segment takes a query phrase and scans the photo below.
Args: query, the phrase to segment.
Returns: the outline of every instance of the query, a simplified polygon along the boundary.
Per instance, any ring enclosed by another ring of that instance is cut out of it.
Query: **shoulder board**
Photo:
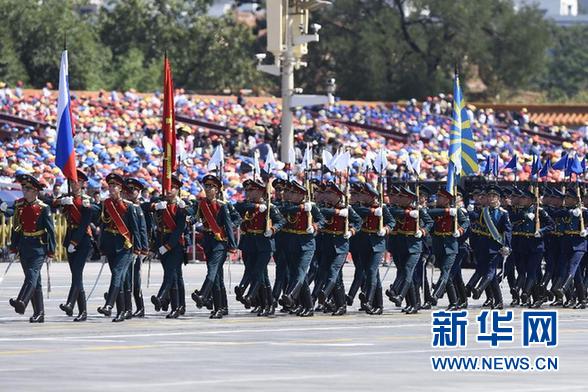
[[[123,199],[123,202],[128,206],[134,206],[134,203],[126,199]]]
[[[25,202],[24,198],[22,198],[15,201],[15,206],[18,206],[24,204],[24,200]]]
[[[225,205],[229,204],[228,202],[221,200],[217,200],[217,203],[221,205]]]
[[[499,207],[499,211],[503,212],[504,213],[508,213],[508,211],[502,207]]]
[[[43,208],[46,207],[48,207],[48,205],[41,200],[39,199],[38,198],[36,204]]]
[[[462,207],[460,207],[461,212],[465,214],[469,213],[468,212],[466,208]]]

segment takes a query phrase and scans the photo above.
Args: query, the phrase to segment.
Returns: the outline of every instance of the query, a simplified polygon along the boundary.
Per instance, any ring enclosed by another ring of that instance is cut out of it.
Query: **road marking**
[[[235,384],[234,383],[244,384],[246,383],[261,382],[296,381],[318,379],[333,378],[348,377],[350,374],[339,373],[341,374],[320,374],[314,375],[276,376],[254,377],[233,377],[235,378],[226,377],[221,379],[209,380],[191,380],[181,381],[159,382],[131,383],[112,384],[110,383],[104,385],[104,389],[117,389],[140,388],[147,388],[151,389],[155,388],[172,387],[176,387],[194,385]]]
[[[83,348],[83,350],[88,351],[100,351],[121,350],[131,350],[140,349],[153,348],[157,348],[162,347],[159,345],[124,345],[120,346],[107,346],[89,347]]]

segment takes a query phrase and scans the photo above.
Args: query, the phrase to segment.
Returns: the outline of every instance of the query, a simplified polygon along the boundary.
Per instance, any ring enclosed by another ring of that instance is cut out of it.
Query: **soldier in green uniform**
[[[242,219],[241,228],[241,235],[238,248],[241,249],[244,261],[248,264],[251,284],[248,294],[242,297],[242,301],[246,307],[251,307],[254,301],[259,297],[260,309],[257,316],[269,316],[274,314],[275,310],[273,303],[272,291],[266,267],[275,251],[275,244],[274,235],[281,229],[285,222],[278,209],[269,201],[272,194],[268,195],[267,187],[259,181],[249,179],[244,182],[243,186],[246,193],[246,201],[236,204],[235,207]]]
[[[53,219],[51,215],[50,207],[38,199],[39,192],[45,188],[37,179],[26,174],[17,176],[16,181],[21,184],[24,197],[17,200],[14,207],[13,224],[9,249],[10,256],[13,260],[17,253],[26,278],[16,299],[11,298],[9,302],[18,314],[24,314],[29,302],[32,301],[33,313],[29,320],[32,323],[44,323],[44,306],[41,279],[41,270],[44,262],[53,257],[55,251],[56,243]]]
[[[433,218],[434,222],[432,233],[432,238],[433,252],[435,256],[436,262],[440,269],[441,273],[435,285],[435,290],[432,296],[432,305],[436,305],[438,300],[444,295],[449,281],[452,268],[459,250],[459,244],[458,239],[469,229],[469,220],[462,210],[455,206],[451,206],[453,195],[440,186],[437,192],[437,197],[436,208],[428,209],[428,214]],[[448,293],[450,303],[457,303],[457,297],[452,285]]]
[[[100,218],[102,229],[100,248],[102,254],[106,256],[111,272],[111,279],[105,305],[98,308],[98,312],[110,317],[115,300],[118,313],[112,322],[120,322],[125,320],[126,305],[123,291],[125,278],[134,257],[141,252],[141,243],[136,212],[131,202],[123,199],[122,194],[124,186],[124,180],[119,174],[111,173],[106,178],[109,188],[109,197],[102,204],[102,209]]]
[[[77,302],[79,315],[74,318],[75,322],[86,321],[87,314],[86,298],[83,283],[83,272],[85,264],[93,248],[93,240],[90,225],[96,218],[99,212],[99,207],[91,201],[91,198],[83,193],[88,178],[81,170],[77,169],[78,182],[69,181],[71,192],[67,195],[55,200],[54,204],[62,209],[67,222],[66,234],[63,240],[63,245],[67,252],[67,257],[72,277],[72,282],[67,299],[65,304],[60,304],[60,308],[69,316],[73,316],[73,308]]]
[[[220,273],[229,252],[235,252],[237,248],[230,212],[226,202],[222,201],[220,197],[222,186],[221,180],[212,174],[207,174],[202,180],[206,196],[197,202],[195,218],[201,222],[199,228],[204,234],[202,243],[207,259],[207,275],[200,290],[195,290],[191,296],[198,308],[202,308],[212,291],[214,308],[209,318],[219,319],[223,317],[223,299],[220,278]]]

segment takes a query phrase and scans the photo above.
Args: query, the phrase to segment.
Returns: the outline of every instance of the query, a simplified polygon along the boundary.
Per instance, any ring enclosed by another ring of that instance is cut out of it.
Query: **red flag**
[[[174,91],[171,68],[169,61],[166,54],[164,61],[164,93],[163,114],[162,123],[164,152],[163,157],[163,167],[162,190],[163,194],[171,190],[171,180],[173,172],[177,169],[176,146],[175,112],[174,107]]]

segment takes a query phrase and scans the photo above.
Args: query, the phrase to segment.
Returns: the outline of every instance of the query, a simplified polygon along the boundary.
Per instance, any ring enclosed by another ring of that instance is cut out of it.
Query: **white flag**
[[[330,170],[331,170],[330,165],[331,161],[333,160],[333,156],[329,151],[325,150],[323,150],[322,153],[322,164]]]
[[[279,166],[278,165],[275,159],[272,147],[268,145],[268,153],[266,157],[264,170],[268,173],[270,173],[275,169]]]
[[[381,175],[383,174],[388,165],[387,158],[387,154],[386,150],[382,148],[382,149],[379,150],[377,155],[374,161],[374,168],[377,173]]]
[[[214,152],[207,166],[207,168],[209,171],[217,169],[217,170],[222,168],[224,163],[224,153],[222,147],[223,146],[219,144],[214,151]]]
[[[304,170],[311,170],[312,166],[312,158],[313,160],[312,153],[312,149],[310,145],[311,144],[307,144],[301,165]]]

